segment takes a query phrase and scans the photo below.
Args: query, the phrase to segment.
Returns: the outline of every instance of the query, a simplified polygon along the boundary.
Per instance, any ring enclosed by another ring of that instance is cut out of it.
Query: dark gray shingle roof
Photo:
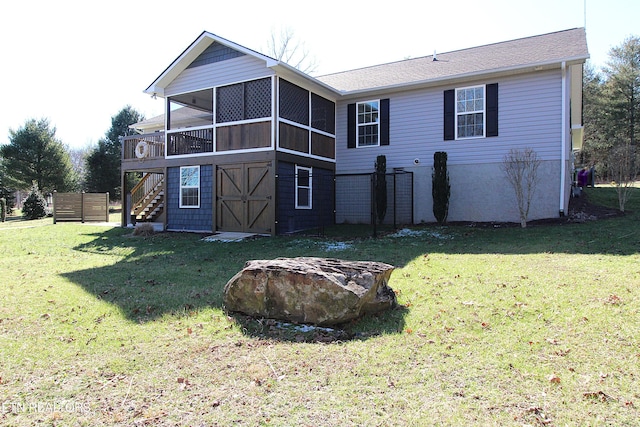
[[[318,80],[344,93],[388,87],[407,85],[448,78],[454,78],[478,73],[514,69],[545,64],[558,63],[564,61],[578,60],[583,61],[589,57],[587,46],[585,30],[581,28],[567,30],[444,53],[437,53],[437,61],[433,61],[433,56],[429,56],[379,65],[317,77]]]

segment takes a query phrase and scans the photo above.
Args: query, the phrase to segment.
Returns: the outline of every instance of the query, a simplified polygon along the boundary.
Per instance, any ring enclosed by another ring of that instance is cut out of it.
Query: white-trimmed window
[[[312,168],[308,167],[304,167],[296,165],[295,170],[296,177],[295,182],[295,209],[312,209]]]
[[[470,87],[456,89],[455,95],[456,97],[456,127],[456,139],[480,138],[485,136],[485,85]]]
[[[187,166],[180,168],[180,199],[179,208],[200,208],[200,166]]]
[[[357,147],[374,146],[380,146],[380,127],[379,100],[372,100],[374,101],[359,102],[356,107],[357,115]]]

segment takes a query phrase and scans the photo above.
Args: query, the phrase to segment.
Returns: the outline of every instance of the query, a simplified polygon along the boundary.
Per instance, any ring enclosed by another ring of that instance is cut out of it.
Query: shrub
[[[634,184],[640,169],[640,155],[637,151],[636,147],[629,143],[617,145],[610,150],[608,158],[609,173],[609,177],[613,180],[612,184],[615,186],[618,197],[619,210],[625,213],[625,206],[634,188]]]
[[[7,206],[6,199],[4,198],[0,198],[0,222],[4,222],[6,221],[7,211]]]
[[[133,235],[136,236],[146,237],[155,234],[154,226],[150,223],[139,223],[138,225],[137,223],[133,232]]]
[[[529,212],[533,197],[537,184],[538,177],[537,173],[541,162],[536,152],[531,148],[525,148],[524,150],[512,149],[505,156],[501,166],[515,192],[520,217],[521,227],[526,229]]]
[[[441,225],[445,223],[448,216],[448,211],[450,195],[450,187],[449,176],[447,168],[447,160],[448,156],[446,152],[434,152],[434,163],[432,177],[433,212],[437,222]]]
[[[387,211],[387,195],[386,172],[386,157],[383,155],[379,155],[376,160],[375,165],[375,202],[377,219],[379,224],[382,224]]]
[[[29,220],[37,219],[45,217],[47,215],[46,210],[46,201],[35,183],[32,186],[31,191],[29,195],[23,204],[22,213],[23,218]]]

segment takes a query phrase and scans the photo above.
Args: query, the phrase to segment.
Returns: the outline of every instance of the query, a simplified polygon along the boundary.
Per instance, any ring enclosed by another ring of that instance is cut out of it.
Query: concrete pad
[[[211,242],[211,241],[232,242],[237,242],[250,237],[258,236],[258,234],[254,233],[230,232],[220,232],[213,235],[205,237],[201,240]]]

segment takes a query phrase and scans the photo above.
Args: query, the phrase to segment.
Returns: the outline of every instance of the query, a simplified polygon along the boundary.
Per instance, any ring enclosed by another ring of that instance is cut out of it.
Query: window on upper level
[[[200,208],[200,166],[188,166],[180,168],[180,208]]]
[[[388,99],[373,100],[351,104],[347,105],[347,111],[348,115],[347,148],[352,148],[371,147],[389,145],[390,139],[390,100]]]
[[[498,136],[498,83],[482,85],[446,90],[444,92],[444,140],[457,140]]]
[[[379,133],[379,100],[374,101],[370,101],[357,103],[357,147],[372,146],[380,146]]]
[[[466,88],[456,89],[456,139],[485,137],[485,86],[475,86]]]

